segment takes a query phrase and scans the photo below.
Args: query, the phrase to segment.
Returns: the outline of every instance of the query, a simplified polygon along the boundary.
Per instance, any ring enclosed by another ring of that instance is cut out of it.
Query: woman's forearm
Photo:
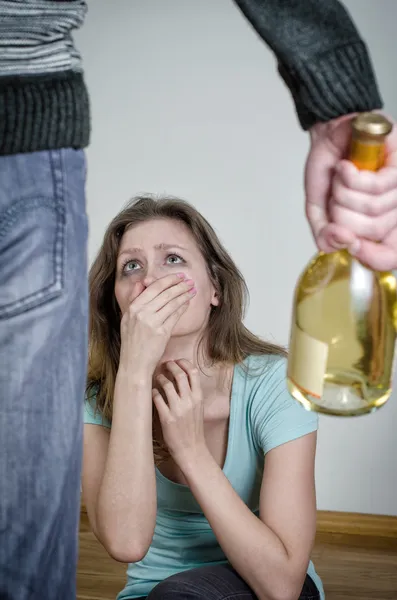
[[[152,419],[151,376],[137,376],[119,372],[116,379],[112,423],[107,459],[96,508],[96,517],[98,532],[102,541],[111,555],[122,562],[137,562],[146,554],[151,542],[155,525],[156,513],[156,486],[152,439]]]
[[[299,569],[278,536],[257,517],[249,509],[234,490],[222,471],[207,450],[190,462],[186,461],[181,467],[190,488],[213,530],[221,547],[231,564],[250,586],[260,600],[296,599],[303,584],[305,573],[305,567]]]

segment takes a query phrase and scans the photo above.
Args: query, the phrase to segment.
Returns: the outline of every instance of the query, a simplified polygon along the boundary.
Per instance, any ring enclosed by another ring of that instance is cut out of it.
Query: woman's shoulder
[[[316,430],[318,426],[318,415],[307,410],[291,396],[287,386],[287,368],[288,362],[286,356],[274,355],[248,356],[241,366],[240,375],[244,380],[243,393],[247,407],[247,414],[257,445],[266,451],[279,445]]]
[[[287,376],[287,359],[285,355],[269,354],[262,354],[260,355],[248,355],[239,366],[239,373],[242,378],[245,379],[246,383],[255,386],[260,382],[263,384],[270,379],[275,378],[286,382]]]
[[[240,398],[244,399],[244,403],[253,419],[267,419],[271,417],[280,416],[286,421],[317,422],[319,415],[308,411],[298,402],[293,398],[288,389],[287,380],[288,359],[285,355],[267,354],[261,355],[250,355],[239,365],[238,378],[238,386]]]

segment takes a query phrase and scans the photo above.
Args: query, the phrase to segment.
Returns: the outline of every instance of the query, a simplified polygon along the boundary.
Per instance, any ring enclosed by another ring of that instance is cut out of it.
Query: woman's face
[[[126,230],[121,240],[117,262],[117,269],[115,281],[115,295],[122,314],[127,310],[131,302],[156,280],[172,273],[184,273],[188,279],[193,279],[197,293],[190,301],[189,306],[174,329],[173,336],[179,336],[192,334],[200,332],[204,329],[208,321],[211,306],[218,305],[218,299],[213,285],[209,277],[204,259],[188,227],[180,221],[169,219],[154,219],[136,225]]]

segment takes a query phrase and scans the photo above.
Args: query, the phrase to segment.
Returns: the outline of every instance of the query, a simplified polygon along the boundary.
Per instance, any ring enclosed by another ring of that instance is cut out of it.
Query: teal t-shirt
[[[232,385],[227,452],[223,471],[236,492],[255,514],[259,515],[259,499],[265,456],[271,449],[314,431],[318,428],[318,415],[307,411],[290,396],[286,386],[286,359],[275,356],[250,356],[240,365],[235,366]],[[132,599],[147,595],[155,585],[172,575],[185,570],[207,565],[214,565],[227,562],[227,558],[220,547],[208,522],[188,487],[170,481],[156,469],[157,491],[157,513],[155,530],[151,546],[143,560],[129,565],[127,571],[127,584],[119,594],[117,600]],[[91,402],[85,401],[85,422],[111,427],[110,423],[103,419],[99,413],[95,417]],[[311,561],[307,570],[320,592],[321,598],[324,599],[323,587]]]

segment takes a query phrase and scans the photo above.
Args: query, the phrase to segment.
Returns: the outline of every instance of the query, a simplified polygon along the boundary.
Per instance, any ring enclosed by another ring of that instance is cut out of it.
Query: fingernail
[[[189,279],[184,282],[189,285],[193,285],[194,283],[195,282],[191,279]]]
[[[185,277],[185,274],[183,273],[177,273],[177,276],[182,279],[186,278]]]
[[[356,239],[353,243],[349,248],[349,253],[354,256],[358,254],[361,245],[360,240]]]
[[[190,294],[195,295],[197,292],[197,290],[194,286],[189,292]]]

